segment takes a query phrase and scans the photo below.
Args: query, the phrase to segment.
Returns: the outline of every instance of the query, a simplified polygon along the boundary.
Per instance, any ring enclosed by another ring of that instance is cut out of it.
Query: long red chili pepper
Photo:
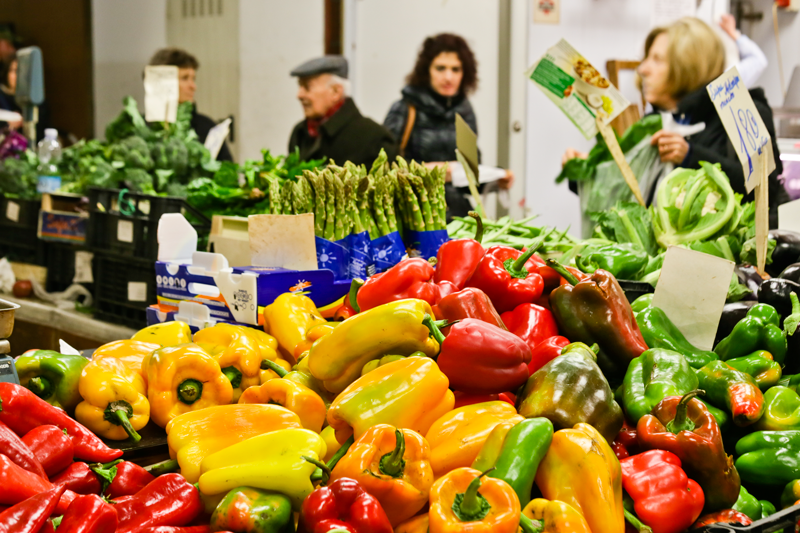
[[[35,474],[47,479],[47,475],[42,465],[37,459],[33,451],[4,423],[0,421],[0,453],[5,455],[15,463],[25,469]]]
[[[0,504],[7,505],[14,505],[37,494],[50,490],[54,486],[51,482],[18,466],[4,455],[0,455]],[[63,514],[76,495],[73,491],[66,490],[61,497],[56,510]]]
[[[57,486],[36,494],[13,506],[0,514],[0,533],[38,533],[47,520],[54,511],[66,489],[62,486]]]
[[[42,425],[25,434],[22,440],[41,464],[48,476],[54,475],[68,467],[74,459],[74,446],[71,440],[64,431],[53,425]]]
[[[197,488],[189,483],[179,474],[166,474],[157,478],[136,494],[122,501],[117,500],[116,509],[119,521],[117,533],[137,533],[147,527],[164,526],[183,526],[188,524],[198,516],[203,510],[204,506]]]
[[[115,533],[118,521],[116,510],[97,495],[84,495],[76,498],[65,513],[58,528],[58,533]]]

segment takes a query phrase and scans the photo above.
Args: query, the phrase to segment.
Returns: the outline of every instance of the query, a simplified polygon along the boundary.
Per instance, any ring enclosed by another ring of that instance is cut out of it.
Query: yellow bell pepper
[[[158,349],[152,354],[148,366],[148,398],[150,402],[152,419],[157,425],[164,427],[174,418],[182,414],[203,409],[212,406],[231,403],[233,393],[230,381],[222,372],[217,360],[196,344],[185,344]]]
[[[515,424],[524,420],[509,403],[501,401],[494,401],[464,406],[446,413],[434,423],[426,434],[426,438],[432,449],[431,462],[434,474],[438,478],[457,468],[471,466],[494,428],[501,423],[508,422]]]
[[[325,456],[327,451],[324,441],[318,434],[305,429],[289,428],[260,435],[246,440],[206,457],[202,462],[199,483],[200,491],[205,494],[214,494],[223,493],[240,486],[247,486],[279,492],[292,499],[294,510],[299,511],[302,501],[315,489],[310,478],[318,466],[302,458],[304,456],[316,461]]]
[[[298,362],[305,356],[303,355],[308,353],[314,344],[322,338],[332,333],[339,322],[325,322],[327,323],[314,325],[308,331],[305,339],[298,344],[293,355]]]
[[[301,294],[285,293],[278,296],[273,303],[265,307],[263,312],[264,320],[264,331],[276,338],[281,351],[285,358],[296,360],[299,355],[296,350],[306,339],[307,333],[315,326],[326,323],[311,299]]]
[[[139,331],[132,336],[130,340],[158,344],[162,347],[173,346],[181,344],[190,343],[192,338],[191,331],[187,323],[176,321],[154,324]]]
[[[327,452],[324,458],[324,462],[327,463],[334,457],[341,446],[341,444],[337,441],[334,428],[328,425],[323,428],[320,434],[326,444]]]
[[[329,424],[335,429],[337,442],[343,444],[353,435],[358,438],[371,427],[379,423],[387,424],[403,429],[410,429],[424,435],[435,421],[453,408],[455,401],[453,392],[448,389],[449,381],[432,359],[413,357],[387,364],[361,377],[339,394],[329,408],[327,418]]]
[[[539,521],[542,528],[540,533],[592,533],[583,515],[567,503],[560,501],[549,501],[545,499],[539,498],[530,501],[523,510],[522,514],[533,520]]]
[[[477,470],[470,468],[458,468],[436,481],[430,491],[429,533],[516,533],[520,518],[521,507],[515,491],[503,480],[485,477]]]
[[[622,493],[621,470],[618,460],[607,442],[595,428],[585,423],[580,423],[569,429],[563,429],[555,432],[549,449],[538,469],[536,476],[536,483],[545,499],[562,501],[583,514],[592,533],[623,533],[625,528]]]
[[[223,372],[228,378],[233,389],[233,403],[237,401],[245,389],[261,384],[262,361],[266,359],[273,360],[277,359],[277,353],[274,348],[269,346],[269,341],[265,338],[269,336],[255,329],[224,323],[219,323],[211,327],[200,330],[194,336],[195,343],[216,358]],[[262,335],[260,339],[256,334]],[[272,344],[276,344],[273,338]]]
[[[313,391],[302,385],[287,379],[273,379],[261,385],[247,388],[238,400],[238,404],[276,404],[286,408],[298,416],[304,428],[319,433],[326,418],[326,408],[322,399]]]
[[[157,344],[133,340],[121,340],[108,343],[96,349],[92,355],[92,360],[98,360],[104,358],[109,358],[116,359],[132,370],[140,374],[147,385],[147,373],[146,366],[153,351],[158,350],[161,346]]]
[[[426,315],[434,316],[430,306],[422,300],[406,299],[385,304],[354,316],[339,324],[330,335],[323,337],[313,345],[308,356],[308,365],[312,375],[323,382],[325,388],[334,393],[339,393],[361,376],[364,365],[370,361],[388,354],[399,355],[408,355],[420,351],[431,357],[439,352],[439,344],[430,335],[430,331],[422,322]]]
[[[260,373],[260,383],[263,384],[272,379],[276,379],[281,377],[278,373],[267,366],[262,362],[262,367]],[[274,361],[274,362],[286,372],[290,372],[292,369],[292,365],[287,361],[280,358]]]
[[[113,440],[124,440],[130,438],[137,442],[142,438],[136,433],[148,423],[150,415],[150,405],[146,396],[146,388],[144,380],[141,375],[117,359],[108,357],[94,360],[84,367],[79,383],[79,392],[84,399],[75,409],[75,418],[90,430],[102,437]]]
[[[394,528],[394,533],[428,533],[429,529],[429,515],[426,511],[426,513],[416,516],[406,521]]]
[[[246,404],[236,404],[209,407],[201,411],[190,412],[174,418],[167,426],[168,444],[171,458],[177,459],[181,469],[181,473],[191,484],[198,481],[200,474],[200,465],[204,458],[216,452],[255,436],[286,428],[300,428],[300,421],[296,414],[282,407],[274,405]]]

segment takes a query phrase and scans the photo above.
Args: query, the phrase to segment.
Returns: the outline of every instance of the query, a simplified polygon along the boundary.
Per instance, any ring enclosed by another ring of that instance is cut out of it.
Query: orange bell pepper
[[[522,514],[530,519],[539,521],[543,528],[542,533],[592,533],[583,515],[570,505],[566,503],[557,500],[551,501],[539,498],[531,501],[523,509]]]
[[[514,490],[504,481],[492,478],[484,478],[480,472],[471,468],[458,468],[436,481],[430,491],[429,533],[516,533],[519,525],[521,509],[519,500]]]
[[[502,401],[496,401],[469,405],[450,411],[437,420],[426,434],[426,438],[432,449],[431,464],[434,474],[438,478],[455,469],[472,465],[492,430],[502,422],[509,421],[515,424],[525,419],[509,404]]]
[[[320,396],[310,389],[298,383],[285,379],[272,379],[261,385],[247,388],[242,394],[238,401],[239,404],[278,404],[293,412],[299,417],[303,427],[317,433],[321,431],[326,415],[325,405]]]
[[[352,446],[347,453],[336,465],[332,472],[331,481],[344,477],[355,479],[365,490],[378,499],[393,527],[412,517],[424,507],[434,480],[430,462],[430,447],[423,437],[414,431],[407,429],[401,430],[387,424],[377,424],[366,431]]]
[[[406,521],[394,528],[394,533],[428,533],[429,529],[429,513],[425,513],[414,517]]]
[[[161,345],[153,343],[131,340],[120,340],[105,344],[95,350],[91,357],[93,361],[105,358],[117,359],[125,366],[142,376],[145,386],[147,383],[147,364],[152,353],[156,350],[160,349]]]

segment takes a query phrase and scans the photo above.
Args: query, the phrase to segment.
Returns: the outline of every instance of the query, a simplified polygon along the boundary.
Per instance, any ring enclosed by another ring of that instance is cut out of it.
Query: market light
[[[800,161],[800,154],[781,154],[779,158],[783,161]]]

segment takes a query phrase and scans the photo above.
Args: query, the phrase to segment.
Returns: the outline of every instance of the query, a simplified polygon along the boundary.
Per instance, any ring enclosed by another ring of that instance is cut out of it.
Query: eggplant
[[[790,294],[794,291],[800,298],[800,284],[787,279],[774,278],[764,281],[761,285],[758,292],[758,299],[759,303],[767,304],[775,308],[782,320],[791,314],[792,308]]]
[[[778,277],[783,279],[787,279],[792,281],[796,283],[800,283],[800,262],[794,263],[785,268]]]
[[[765,270],[771,277],[777,277],[790,265],[800,261],[800,234],[786,230],[780,230],[776,229],[769,232],[769,239],[774,240],[776,244],[771,256],[771,262],[765,266]]]
[[[764,280],[758,272],[756,268],[750,265],[737,265],[735,268],[735,272],[740,283],[752,291],[752,295],[746,295],[743,299],[749,300],[753,299],[757,299],[756,296],[758,289]]]
[[[795,243],[800,244],[800,233],[795,232],[787,230],[775,229],[769,231],[769,238],[775,240],[776,244],[791,243]]]
[[[746,316],[747,312],[759,302],[750,300],[730,303],[725,304],[720,319],[714,343],[714,347],[723,339],[731,333],[735,325]]]

